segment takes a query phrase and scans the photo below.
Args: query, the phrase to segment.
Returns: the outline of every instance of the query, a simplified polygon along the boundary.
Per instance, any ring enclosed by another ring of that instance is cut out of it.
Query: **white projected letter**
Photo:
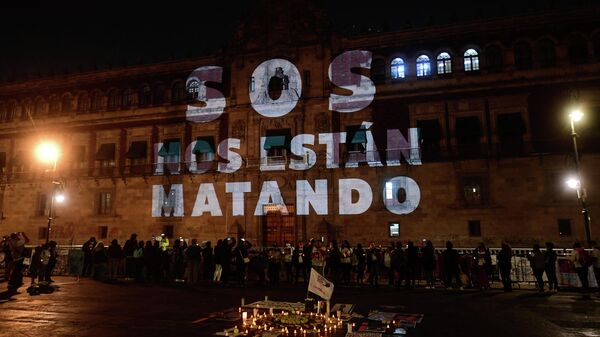
[[[280,117],[285,115],[291,111],[296,105],[301,96],[302,88],[301,78],[298,70],[294,64],[289,61],[282,59],[270,59],[260,64],[254,71],[252,75],[255,82],[255,89],[249,93],[251,104],[255,111],[266,117]],[[280,96],[276,99],[272,99],[269,94],[270,88],[281,92]]]
[[[339,144],[346,142],[346,132],[341,132],[337,133],[323,133],[319,134],[319,144],[326,144],[326,168],[338,168],[340,161],[340,149]]]
[[[307,170],[315,165],[317,156],[315,151],[302,145],[314,145],[315,136],[311,134],[299,134],[292,138],[291,143],[291,151],[295,156],[302,157],[302,159],[297,159],[291,158],[289,167],[294,170]]]
[[[387,166],[399,166],[402,156],[411,165],[421,165],[419,145],[418,128],[409,128],[409,136],[410,142],[406,140],[406,139],[398,129],[387,129],[387,158],[386,162]]]
[[[352,179],[340,179],[338,183],[339,187],[339,214],[344,215],[361,214],[368,210],[371,205],[373,196],[371,188],[368,183],[363,180],[354,178]],[[352,191],[354,190],[358,191],[358,200],[353,203],[352,196]]]
[[[226,193],[232,193],[232,216],[243,216],[245,207],[244,197],[244,193],[251,192],[251,182],[227,182],[225,186],[226,188]]]
[[[387,181],[383,190],[383,198],[385,207],[391,212],[398,215],[411,213],[418,207],[420,200],[420,189],[416,181],[409,177],[403,176],[398,176]]]
[[[197,123],[204,123],[212,121],[218,118],[223,112],[226,105],[226,100],[223,94],[217,89],[207,87],[205,82],[211,82],[222,83],[222,78],[223,68],[219,66],[204,66],[196,69],[189,75],[186,81],[186,87],[188,94],[192,95],[197,101],[204,103],[204,106],[198,105],[187,105],[186,120]]]
[[[172,212],[173,217],[183,217],[183,184],[172,184],[168,195],[165,191],[163,185],[153,185],[152,194],[152,217],[170,217]]]
[[[240,139],[234,138],[227,138],[219,143],[217,148],[217,152],[219,157],[224,159],[226,161],[224,162],[219,161],[218,168],[218,172],[229,173],[233,173],[240,169],[242,162],[242,156],[235,152],[229,149],[240,149],[241,145]]]
[[[196,200],[192,212],[191,216],[201,216],[205,212],[210,212],[211,216],[222,216],[222,212],[215,192],[214,185],[211,183],[203,183],[205,184],[200,184],[197,195]]]
[[[330,94],[329,103],[329,110],[346,113],[359,111],[367,107],[373,101],[376,90],[375,84],[368,77],[358,74],[352,72],[352,68],[361,68],[370,69],[372,57],[370,51],[355,50],[345,52],[335,58],[332,62],[329,67],[328,73],[330,81],[337,86],[352,91],[352,95],[347,96],[334,94]]]
[[[309,215],[311,205],[317,215],[328,215],[328,202],[327,179],[317,179],[315,182],[315,187],[314,191],[307,180],[296,180],[296,195],[297,215]]]

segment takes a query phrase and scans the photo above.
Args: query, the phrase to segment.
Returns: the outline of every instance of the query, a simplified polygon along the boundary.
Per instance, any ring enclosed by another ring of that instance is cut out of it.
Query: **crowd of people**
[[[158,282],[171,281],[195,284],[201,281],[224,285],[236,284],[243,286],[250,280],[259,285],[277,286],[282,282],[289,284],[307,283],[312,268],[338,285],[347,286],[352,285],[378,287],[381,280],[394,287],[414,288],[419,280],[423,280],[426,289],[475,287],[484,290],[489,288],[496,269],[505,291],[512,291],[511,270],[513,266],[513,255],[511,247],[503,242],[493,267],[491,251],[482,243],[468,254],[460,254],[449,240],[443,250],[436,250],[431,241],[422,241],[418,246],[411,242],[391,242],[386,248],[372,243],[365,247],[358,243],[354,248],[345,240],[340,244],[335,240],[326,243],[314,239],[294,245],[287,243],[281,247],[274,246],[266,249],[256,249],[248,240],[229,237],[218,241],[215,246],[209,241],[175,239],[173,243],[163,234],[144,241],[133,234],[122,246],[115,238],[108,246],[92,237],[82,245],[83,257],[81,276],[104,281],[114,281],[120,278],[142,282]],[[28,264],[32,285],[52,283],[51,275],[57,260],[56,242],[40,245],[28,251],[25,246],[30,240],[22,231],[4,237],[2,243],[9,289],[15,289],[23,284],[23,268]],[[543,251],[537,243],[527,256],[539,291],[545,292],[545,274],[550,292],[558,291],[558,281],[556,276],[557,254],[553,244],[548,241]],[[583,293],[589,292],[588,271],[593,264],[596,279],[600,281],[600,247],[592,241],[592,252],[587,252],[579,243],[575,244],[570,257],[581,282]]]
[[[452,242],[448,241],[444,250],[437,252],[431,241],[424,241],[418,246],[411,242],[390,242],[389,246],[383,247],[370,243],[366,248],[359,244],[353,247],[345,240],[339,244],[335,239],[326,244],[319,240],[311,240],[294,245],[288,243],[281,247],[274,246],[263,250],[254,249],[249,240],[230,238],[220,239],[214,247],[210,241],[199,243],[195,238],[189,243],[182,239],[176,239],[171,246],[164,234],[149,241],[138,240],[135,233],[122,246],[114,239],[108,247],[92,238],[83,245],[84,257],[83,276],[91,276],[100,280],[114,280],[122,274],[127,279],[142,281],[173,281],[194,284],[203,280],[225,285],[230,284],[246,285],[247,280],[253,280],[259,285],[278,286],[282,281],[290,284],[307,283],[312,268],[339,285],[367,285],[378,288],[381,279],[391,286],[411,288],[416,286],[418,280],[424,280],[426,290],[441,286],[451,288],[475,287],[483,290],[489,289],[494,271],[490,250],[482,243],[469,254],[460,254],[453,246]],[[550,291],[557,291],[556,262],[558,257],[553,244],[548,242],[543,253],[539,245],[534,245],[531,253],[527,255],[539,291],[545,292],[545,273]],[[600,248],[594,242],[592,253],[588,253],[577,242],[570,257],[579,276],[585,292],[589,289],[587,270],[592,263],[595,267],[596,278],[600,280]],[[512,291],[511,270],[513,266],[513,255],[511,247],[505,242],[496,256],[496,268],[505,291]]]

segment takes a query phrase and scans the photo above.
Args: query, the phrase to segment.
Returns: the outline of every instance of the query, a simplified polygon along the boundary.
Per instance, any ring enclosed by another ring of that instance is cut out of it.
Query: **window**
[[[267,130],[266,133],[266,140],[265,138],[264,148],[267,152],[267,157],[269,157],[269,160],[285,161],[287,153],[290,149],[291,133],[291,129],[276,129],[274,130]]]
[[[551,66],[555,65],[556,59],[556,54],[555,45],[553,41],[549,38],[545,38],[540,40],[536,43],[535,53],[536,55],[536,59],[540,66],[545,67]]]
[[[60,105],[60,101],[58,97],[56,96],[54,96],[50,98],[49,105],[48,115],[50,115],[54,116],[59,114],[61,110]]]
[[[431,69],[430,60],[428,56],[424,55],[420,55],[416,60],[417,77],[431,76]]]
[[[116,165],[115,160],[115,147],[116,147],[114,143],[108,143],[104,144],[101,144],[95,156],[95,160],[100,162],[100,170],[102,174],[106,174],[108,175],[113,173],[113,170]]]
[[[72,147],[71,156],[71,167],[74,169],[82,169],[86,167],[86,162],[87,162],[85,154],[86,154],[86,150],[85,152],[86,147],[82,145],[76,145]]]
[[[452,72],[452,68],[451,57],[447,52],[441,52],[437,57],[437,73],[440,74],[448,74]]]
[[[568,52],[571,63],[576,64],[580,64],[586,61],[587,57],[588,48],[587,47],[587,41],[583,37],[579,36],[572,36],[568,41]]]
[[[159,149],[158,155],[164,158],[164,162],[169,172],[174,173],[179,172],[180,154],[180,142],[178,138],[174,138],[172,139],[168,139],[163,142],[163,146]]]
[[[110,192],[102,192],[98,193],[98,201],[97,214],[102,215],[106,215],[111,214],[113,206],[113,194]]]
[[[481,225],[479,220],[469,220],[468,223],[469,236],[474,237],[481,237]]]
[[[38,227],[38,239],[41,240],[45,240],[47,238],[48,232],[47,227]]]
[[[127,150],[126,157],[130,160],[133,172],[141,172],[141,171],[146,163],[147,153],[147,141],[133,141],[130,146],[128,152]]]
[[[254,92],[255,90],[255,80],[254,76],[251,76],[249,79],[249,92]]]
[[[38,216],[46,216],[47,214],[48,203],[48,199],[46,194],[38,194],[36,200],[36,208],[35,215]]]
[[[90,99],[88,94],[86,93],[82,93],[81,95],[80,93],[78,100],[78,104],[77,108],[78,112],[83,113],[89,111],[90,107]]]
[[[401,79],[405,78],[405,63],[403,59],[401,58],[394,58],[391,63],[391,78],[394,80]]]
[[[144,85],[140,88],[139,95],[139,105],[142,106],[148,106],[152,104],[152,91],[150,86],[148,85]]]
[[[468,157],[478,156],[480,153],[480,139],[482,132],[479,118],[475,116],[471,116],[467,117],[456,117],[455,133],[458,147],[458,151],[461,156]]]
[[[515,65],[517,69],[526,69],[531,68],[532,64],[532,53],[530,45],[526,41],[522,41],[515,44],[514,49],[514,53]]]
[[[128,107],[132,105],[133,103],[133,94],[131,90],[132,89],[126,89],[122,92],[121,97],[121,106],[126,107]]]
[[[61,107],[62,113],[70,113],[73,109],[73,100],[71,95],[68,94],[62,97],[62,102]]]
[[[485,51],[486,59],[486,65],[488,70],[493,72],[501,70],[503,66],[503,59],[502,50],[499,46],[495,45],[490,45],[492,46],[487,47]]]
[[[165,95],[166,89],[164,85],[162,84],[158,84],[154,86],[153,93],[152,98],[153,96],[153,104],[157,105],[161,105],[166,102],[165,101]]]
[[[522,153],[523,149],[523,135],[525,132],[525,126],[520,113],[506,113],[497,115],[498,131],[498,135],[500,146],[500,153],[505,155],[518,154]]]
[[[462,197],[463,201],[466,206],[475,206],[482,205],[485,203],[483,191],[483,176],[465,176],[461,178],[461,187]]]
[[[109,91],[108,98],[108,109],[112,110],[117,108],[120,104],[120,97],[117,89],[111,89],[113,90]]]
[[[107,239],[108,235],[108,226],[99,226],[98,231],[99,240],[100,239]]]
[[[570,236],[572,235],[571,224],[571,219],[558,219],[558,227],[559,235],[562,236]]]
[[[214,141],[213,137],[198,137],[195,146],[192,151],[196,156],[196,160],[198,163],[203,162],[211,162],[214,160],[214,156],[215,150]]]
[[[386,79],[386,64],[385,60],[379,58],[373,60],[371,70],[371,76],[374,83],[384,83]]]
[[[389,236],[392,237],[399,237],[400,235],[400,224],[398,223],[389,223]]]
[[[180,81],[178,81],[172,86],[171,91],[171,102],[174,104],[179,104],[184,102],[186,98],[186,92],[184,83]]]
[[[195,80],[193,80],[188,83],[187,88],[188,98],[191,99],[195,100],[198,98],[199,94],[199,82]]]
[[[94,92],[91,99],[91,110],[94,111],[98,111],[101,109],[102,105],[102,96],[100,92]]]
[[[473,49],[469,49],[464,52],[464,70],[467,71],[478,71],[479,69],[479,57],[477,51]]]
[[[439,121],[436,119],[432,119],[430,120],[419,120],[416,125],[419,130],[419,141],[423,159],[433,159],[439,157],[440,153],[440,149],[441,131]]]
[[[163,235],[164,233],[167,238],[173,238],[174,234],[174,226],[172,225],[164,225],[163,228]]]
[[[361,125],[355,125],[353,126],[348,126],[346,130],[346,145],[348,157],[349,161],[356,161],[359,159],[352,157],[365,153],[367,144],[366,131]]]

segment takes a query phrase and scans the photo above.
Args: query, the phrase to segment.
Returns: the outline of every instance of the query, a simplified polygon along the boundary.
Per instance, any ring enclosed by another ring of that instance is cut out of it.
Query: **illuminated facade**
[[[133,232],[144,239],[164,232],[172,236],[214,241],[225,236],[245,237],[262,245],[324,237],[356,242],[431,239],[437,246],[450,239],[460,246],[472,246],[481,240],[497,246],[504,239],[517,246],[554,240],[564,247],[585,236],[576,192],[567,190],[564,180],[574,170],[567,111],[574,104],[582,107],[586,117],[579,127],[583,174],[592,216],[598,213],[600,122],[600,31],[595,25],[599,9],[537,14],[346,38],[314,23],[326,21],[321,11],[303,8],[304,13],[291,18],[276,15],[268,27],[249,20],[238,28],[228,49],[207,57],[0,85],[1,232],[24,231],[44,241],[51,184],[51,169],[37,163],[32,153],[39,139],[57,139],[63,148],[56,175],[67,195],[64,203],[55,205],[57,215],[50,237],[62,244],[81,243],[92,235],[104,241],[114,238],[125,240]],[[346,78],[359,77],[356,87],[346,86]],[[592,221],[592,237],[600,230]]]

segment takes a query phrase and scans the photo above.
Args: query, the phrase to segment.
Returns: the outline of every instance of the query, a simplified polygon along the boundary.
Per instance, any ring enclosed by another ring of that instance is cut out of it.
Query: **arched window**
[[[113,89],[109,91],[108,96],[108,109],[112,110],[117,108],[119,106],[120,102],[120,97],[119,93],[117,89]]]
[[[165,86],[162,84],[158,84],[153,87],[153,104],[158,105],[162,105],[165,101],[165,91],[166,93]]]
[[[141,87],[139,93],[139,105],[143,106],[147,106],[152,104],[152,91],[150,86],[146,84]]]
[[[486,61],[486,66],[488,70],[493,71],[497,71],[502,69],[503,64],[503,60],[502,49],[496,45],[492,45],[487,47],[485,51]]]
[[[64,113],[70,113],[73,109],[73,100],[71,95],[69,94],[62,96],[62,98],[61,111]]]
[[[472,49],[467,49],[464,53],[464,70],[467,71],[478,71],[479,69],[479,56],[476,50]]]
[[[79,96],[77,104],[77,108],[78,112],[83,113],[89,111],[90,107],[90,99],[88,94],[87,93],[83,93],[79,95]]]
[[[514,53],[515,65],[517,69],[529,69],[532,65],[532,51],[530,45],[526,41],[522,41],[515,44],[514,49]]]
[[[568,48],[569,58],[572,64],[579,64],[585,62],[587,59],[587,54],[588,50],[587,45],[587,41],[583,37],[577,35],[571,36],[568,41]]]
[[[185,100],[186,95],[185,86],[183,82],[179,81],[175,83],[174,83],[171,89],[171,102],[172,104],[176,104],[183,103]]]
[[[40,98],[35,101],[33,113],[36,116],[40,116],[45,114],[45,101],[41,98]]]
[[[199,82],[195,80],[193,80],[189,82],[187,88],[188,97],[191,99],[197,99],[199,94]]]
[[[128,88],[124,90],[121,95],[121,106],[124,107],[130,107],[133,103],[133,93],[131,89]]]
[[[431,69],[430,60],[428,56],[426,55],[420,55],[416,60],[416,66],[417,74],[416,72],[417,77],[431,76]]]
[[[394,58],[391,63],[391,77],[393,80],[406,78],[405,77],[405,63],[403,59],[398,57],[399,58]]]
[[[102,96],[100,92],[97,91],[92,94],[91,103],[91,110],[94,111],[98,111],[101,109],[102,103]]]
[[[452,72],[452,67],[451,56],[446,52],[441,52],[437,57],[437,73],[440,74],[448,74]]]
[[[371,77],[374,83],[384,83],[386,79],[386,69],[385,60],[381,59],[382,58],[378,58],[373,60],[371,68]]]
[[[48,115],[58,115],[61,110],[60,109],[60,101],[58,97],[56,96],[52,96],[50,99]]]
[[[544,67],[551,66],[555,65],[556,57],[555,43],[549,38],[545,38],[537,41],[535,48],[535,57],[540,66]]]

